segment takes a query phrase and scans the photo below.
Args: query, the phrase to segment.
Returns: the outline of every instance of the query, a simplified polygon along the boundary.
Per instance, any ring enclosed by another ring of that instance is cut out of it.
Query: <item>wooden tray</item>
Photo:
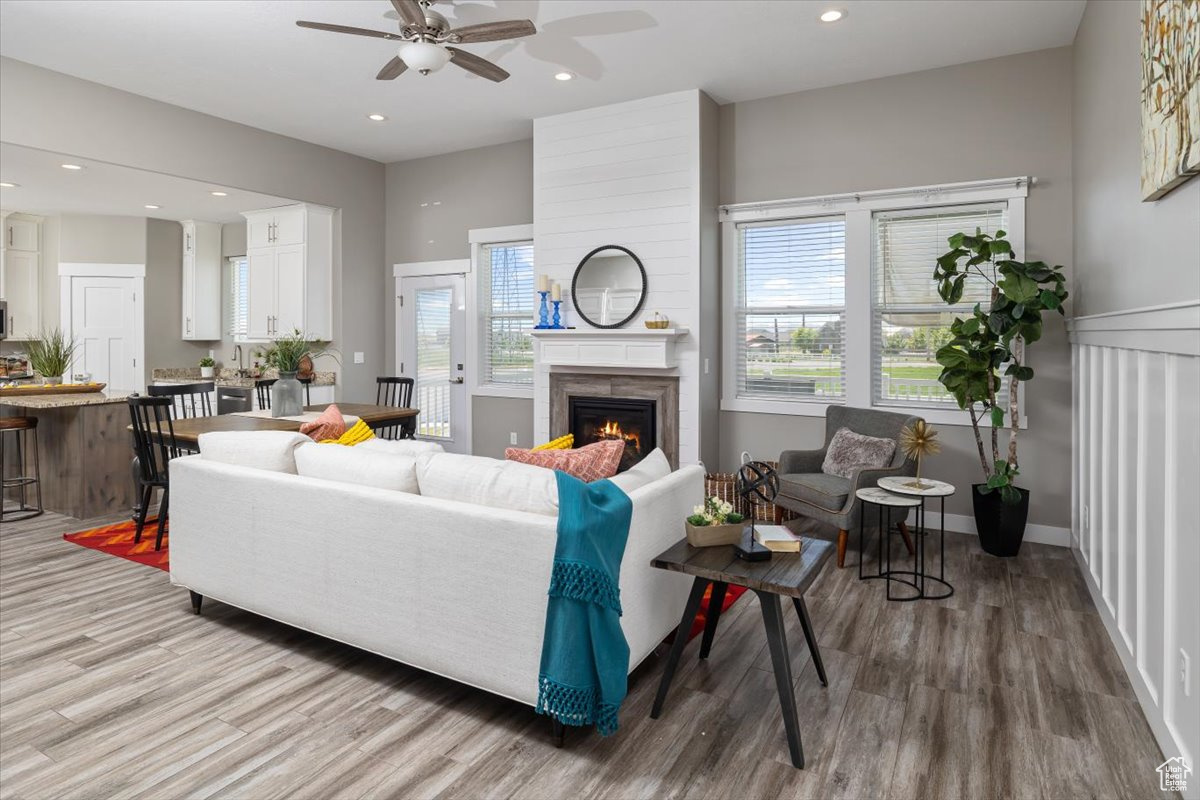
[[[102,383],[92,384],[72,384],[52,385],[32,384],[13,387],[0,388],[0,397],[69,394],[98,393],[104,390],[106,384]]]

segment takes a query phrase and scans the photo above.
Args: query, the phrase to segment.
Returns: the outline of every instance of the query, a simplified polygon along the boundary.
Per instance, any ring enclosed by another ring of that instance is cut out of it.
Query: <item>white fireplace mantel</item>
[[[688,328],[653,329],[549,329],[533,330],[532,334],[538,342],[539,362],[549,366],[616,367],[650,369],[671,369],[679,365],[676,356],[676,343],[688,335]]]

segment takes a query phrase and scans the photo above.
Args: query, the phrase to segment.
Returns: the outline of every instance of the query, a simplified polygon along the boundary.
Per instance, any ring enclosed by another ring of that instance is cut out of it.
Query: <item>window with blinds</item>
[[[247,259],[243,256],[228,258],[229,280],[229,291],[226,298],[225,318],[229,335],[235,338],[244,338],[248,332],[248,270]]]
[[[736,311],[736,389],[738,397],[823,402],[842,402],[845,394],[845,223],[842,216],[739,224]]]
[[[985,280],[969,280],[961,303],[948,307],[940,298],[933,276],[936,260],[950,249],[946,240],[956,232],[974,233],[977,229],[993,235],[1006,227],[1006,203],[908,211],[882,212],[874,214],[873,293],[873,350],[872,357],[874,401],[880,405],[957,407],[954,399],[937,380],[941,371],[934,354],[951,339],[950,326],[955,316],[970,316],[975,303],[990,304],[990,286]]]
[[[479,276],[479,304],[482,317],[482,384],[530,387],[533,382],[533,345],[531,333],[533,326],[535,292],[532,241],[481,245]]]

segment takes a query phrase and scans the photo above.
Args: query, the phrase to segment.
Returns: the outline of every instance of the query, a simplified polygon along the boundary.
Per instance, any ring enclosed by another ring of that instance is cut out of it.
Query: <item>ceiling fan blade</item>
[[[466,70],[495,82],[502,82],[511,75],[499,66],[487,60],[466,51],[451,47],[446,47],[451,55],[451,62]]]
[[[390,0],[393,6],[403,23],[410,26],[419,26],[424,27],[426,22],[424,11],[417,0]]]
[[[396,78],[407,69],[406,63],[397,56],[388,61],[376,76],[376,80],[392,80]]]
[[[349,26],[301,20],[295,23],[301,27],[320,30],[357,35],[392,40],[402,40],[402,36],[396,33],[391,33]]]
[[[484,23],[466,26],[448,31],[449,35],[457,35],[459,43],[471,43],[497,41],[523,37],[538,33],[536,27],[530,20],[509,20],[504,21]]]

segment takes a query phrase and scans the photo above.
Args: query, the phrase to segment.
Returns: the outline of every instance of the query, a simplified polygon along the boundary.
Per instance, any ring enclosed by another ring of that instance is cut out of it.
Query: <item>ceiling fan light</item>
[[[424,75],[440,70],[450,59],[450,52],[443,47],[431,42],[417,41],[402,44],[398,50],[398,55],[409,68],[419,72]]]

